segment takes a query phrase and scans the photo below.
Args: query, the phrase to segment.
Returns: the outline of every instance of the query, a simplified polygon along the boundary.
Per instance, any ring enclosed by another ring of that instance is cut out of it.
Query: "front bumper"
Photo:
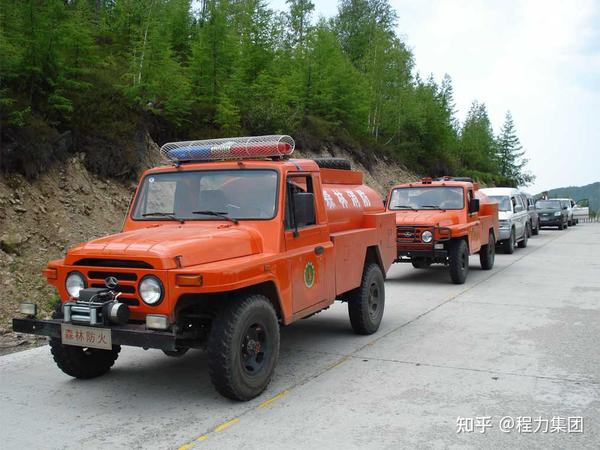
[[[447,258],[448,254],[446,249],[438,249],[430,248],[428,249],[409,250],[401,249],[398,250],[398,262],[402,262],[402,258],[411,258],[405,262],[409,262],[413,258],[421,258],[442,259]]]
[[[511,229],[510,227],[508,228],[500,228],[499,231],[499,240],[505,240],[510,238],[511,234]]]
[[[554,218],[555,217],[551,218],[540,218],[539,225],[542,226],[560,226],[563,222],[563,221],[562,217]]]
[[[128,324],[123,326],[106,326],[97,328],[111,329],[112,345],[123,345],[174,351],[179,347],[177,337],[173,332],[169,332],[146,330],[145,325]],[[38,335],[61,339],[61,325],[63,321],[59,319],[45,320],[30,319],[28,318],[23,319],[13,318],[13,330],[16,332]]]

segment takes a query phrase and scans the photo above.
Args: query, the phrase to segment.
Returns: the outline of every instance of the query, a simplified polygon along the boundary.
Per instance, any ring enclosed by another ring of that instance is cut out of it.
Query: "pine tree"
[[[516,133],[514,122],[510,110],[505,115],[505,120],[500,133],[496,140],[497,157],[499,174],[515,186],[525,186],[533,181],[534,177],[524,169],[529,160],[524,157],[525,152]]]

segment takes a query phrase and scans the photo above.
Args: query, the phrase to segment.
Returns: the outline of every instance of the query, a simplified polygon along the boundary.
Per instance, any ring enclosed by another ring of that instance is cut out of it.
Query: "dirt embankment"
[[[49,167],[46,172],[33,182],[19,175],[0,176],[0,354],[37,345],[45,340],[26,335],[18,335],[11,332],[11,318],[17,313],[20,302],[30,300],[36,303],[41,310],[40,317],[49,317],[57,296],[53,288],[47,284],[41,273],[49,260],[62,258],[68,248],[78,243],[119,231],[135,187],[136,182],[121,182],[109,179],[102,179],[86,170],[83,161],[84,156],[79,154],[62,163]],[[415,176],[397,164],[375,158],[370,172],[353,160],[353,167],[364,172],[366,183],[382,194],[393,184],[400,181],[414,180]],[[301,158],[336,156],[350,159],[350,154],[338,148],[332,148],[314,152],[298,151],[293,156]],[[160,159],[156,145],[149,141],[148,148],[148,157],[144,164],[148,166],[158,164]]]

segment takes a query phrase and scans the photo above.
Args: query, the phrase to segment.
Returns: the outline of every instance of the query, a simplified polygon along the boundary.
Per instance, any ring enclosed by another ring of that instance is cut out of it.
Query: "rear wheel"
[[[117,345],[113,345],[111,350],[107,350],[74,346],[63,345],[60,338],[51,338],[49,342],[51,353],[56,364],[63,372],[70,376],[81,379],[91,379],[102,375],[108,372],[118,357],[121,347]],[[57,302],[52,317],[54,319],[62,319],[63,317],[61,302]]]
[[[348,309],[351,325],[355,333],[365,335],[373,334],[378,330],[384,313],[385,300],[384,277],[380,267],[376,264],[372,263],[365,266],[360,286],[349,293],[348,298]]]
[[[217,391],[227,398],[244,401],[252,399],[264,391],[271,379],[278,358],[280,339],[277,315],[269,300],[261,295],[253,295],[232,301],[221,309],[211,327],[208,346],[208,363],[211,380]]]
[[[539,222],[539,220],[536,227],[532,229],[532,234],[535,235],[539,235],[539,232],[541,228]]]
[[[411,261],[414,268],[421,269],[429,268],[431,264],[432,263],[425,258],[415,258]]]
[[[163,350],[163,352],[166,356],[173,357],[181,357],[186,354],[189,350],[189,348],[180,347],[175,350]]]
[[[502,246],[504,253],[509,254],[513,254],[514,252],[515,241],[516,239],[514,228],[511,230],[511,234],[509,238],[502,241]]]
[[[351,164],[349,160],[342,158],[315,158],[314,160],[318,166],[318,167],[323,168],[330,169],[347,170],[351,170]]]
[[[469,255],[467,243],[461,239],[451,242],[449,254],[449,265],[451,281],[455,284],[462,284],[465,282],[469,268]]]
[[[491,230],[489,233],[488,244],[481,247],[479,254],[481,267],[484,270],[492,270],[495,260],[495,245],[494,234]]]

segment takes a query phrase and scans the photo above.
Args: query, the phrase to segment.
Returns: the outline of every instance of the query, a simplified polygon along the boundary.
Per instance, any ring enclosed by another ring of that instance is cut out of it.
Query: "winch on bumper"
[[[22,303],[21,312],[27,315],[27,318],[13,318],[13,331],[18,332],[46,336],[59,339],[66,345],[104,349],[109,349],[114,345],[125,345],[173,351],[177,350],[175,331],[169,331],[168,317],[159,315],[148,315],[145,323],[128,323],[129,315],[129,309],[127,304],[118,302],[118,295],[108,289],[96,288],[89,288],[80,290],[79,299],[67,301],[61,305],[61,314],[56,318],[49,320],[39,320],[35,318],[37,309],[33,303]]]

